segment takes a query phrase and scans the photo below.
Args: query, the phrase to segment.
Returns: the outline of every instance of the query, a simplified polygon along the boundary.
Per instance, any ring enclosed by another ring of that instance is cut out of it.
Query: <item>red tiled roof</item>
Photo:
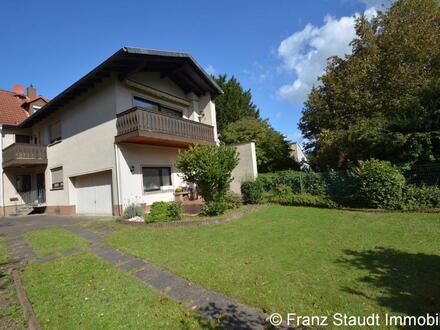
[[[0,124],[18,125],[27,118],[29,117],[29,113],[24,106],[40,98],[47,103],[47,101],[43,97],[39,96],[32,100],[24,95],[18,95],[14,92],[0,90]]]

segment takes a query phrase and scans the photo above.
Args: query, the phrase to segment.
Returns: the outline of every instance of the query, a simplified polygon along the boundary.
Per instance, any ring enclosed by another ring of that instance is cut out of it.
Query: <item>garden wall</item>
[[[241,194],[241,183],[248,180],[255,180],[258,174],[257,167],[256,155],[255,144],[254,142],[246,142],[244,143],[227,145],[236,148],[239,155],[239,162],[235,169],[232,172],[233,181],[231,183],[231,189],[234,193]]]

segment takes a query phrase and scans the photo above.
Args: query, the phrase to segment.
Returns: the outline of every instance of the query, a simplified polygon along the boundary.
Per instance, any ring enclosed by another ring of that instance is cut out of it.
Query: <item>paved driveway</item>
[[[89,216],[72,216],[50,215],[46,215],[43,214],[39,215],[33,215],[18,217],[6,217],[0,218],[0,235],[11,234],[17,234],[32,230],[44,228],[54,227],[58,227],[78,224],[78,223],[89,220],[102,220],[107,219],[111,220],[112,218],[107,217]]]

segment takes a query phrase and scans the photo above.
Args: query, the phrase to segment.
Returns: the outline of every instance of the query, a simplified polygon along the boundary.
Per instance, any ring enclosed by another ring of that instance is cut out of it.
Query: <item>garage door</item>
[[[109,171],[75,177],[75,182],[77,197],[77,214],[103,215],[112,215],[112,203],[111,180],[111,172]]]

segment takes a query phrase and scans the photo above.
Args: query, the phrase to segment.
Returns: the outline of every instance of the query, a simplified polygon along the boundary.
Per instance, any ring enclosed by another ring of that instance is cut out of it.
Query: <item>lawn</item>
[[[36,252],[39,257],[43,257],[53,255],[58,255],[72,250],[76,248],[84,248],[88,246],[88,242],[80,237],[64,229],[58,228],[52,228],[48,229],[45,229],[28,232],[23,236]]]
[[[327,315],[338,312],[354,315],[366,315],[372,313],[417,314],[438,312],[440,304],[440,214],[404,213],[368,213],[322,209],[270,206],[247,215],[240,220],[219,225],[176,228],[140,228],[126,227],[109,236],[107,240],[114,247],[153,262],[205,287],[233,297],[244,303],[274,312],[295,312],[301,315]]]
[[[0,238],[0,329],[17,330],[22,329],[26,329],[26,321],[16,294],[14,279],[6,272],[6,269],[9,265],[10,260],[6,243],[3,239]]]
[[[131,275],[113,267],[108,263],[87,252],[83,252],[72,256],[62,258],[43,264],[34,264],[25,268],[21,275],[29,298],[43,329],[169,329],[180,328],[197,329],[202,327],[204,321],[173,300],[163,297]]]
[[[9,261],[9,256],[7,246],[5,241],[1,238],[0,239],[0,267],[3,265],[7,264]]]

